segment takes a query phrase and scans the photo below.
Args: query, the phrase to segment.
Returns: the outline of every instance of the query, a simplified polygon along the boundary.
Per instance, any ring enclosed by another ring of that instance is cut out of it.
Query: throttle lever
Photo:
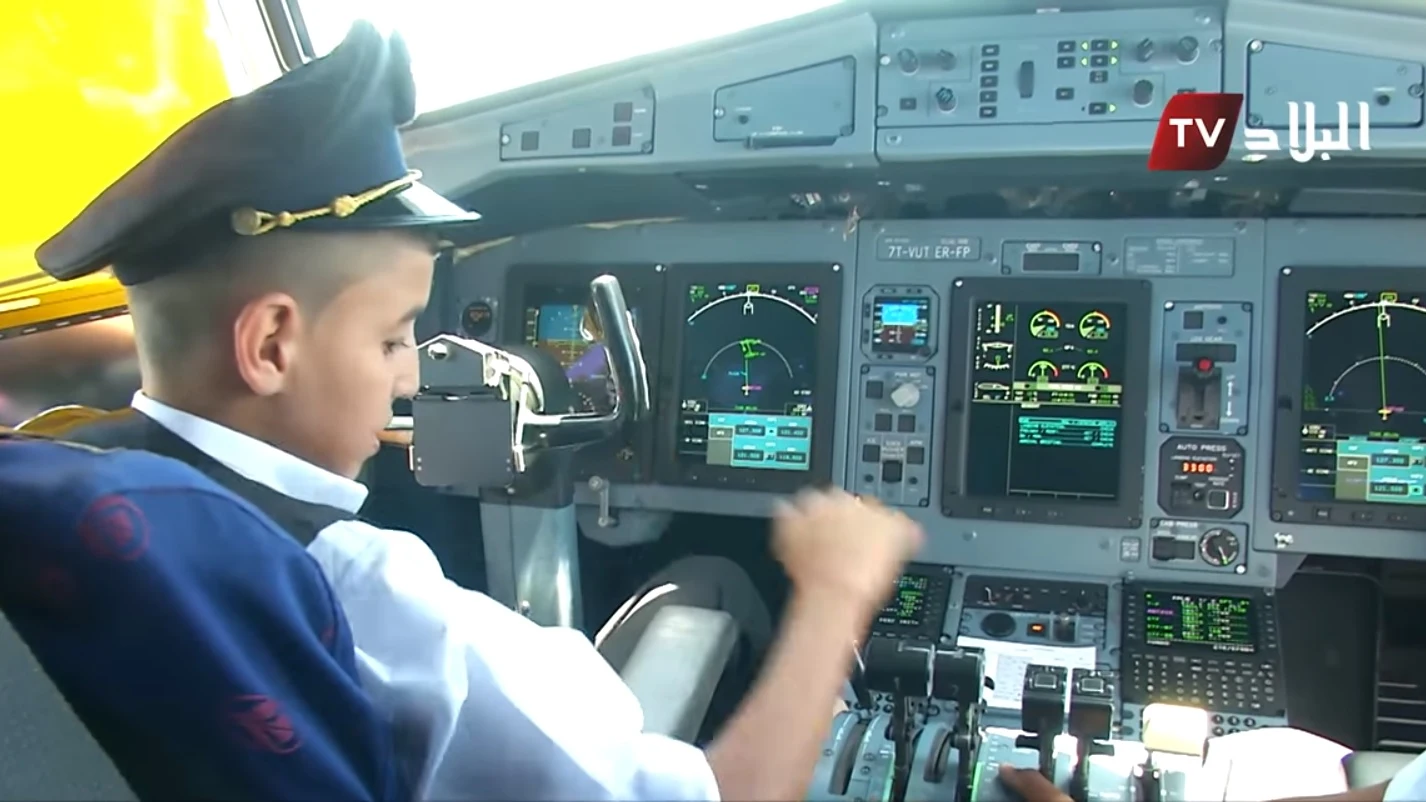
[[[871,711],[874,705],[872,695],[868,686],[866,675],[866,666],[859,645],[854,641],[852,645],[853,660],[849,679],[849,683],[858,708],[864,711]]]

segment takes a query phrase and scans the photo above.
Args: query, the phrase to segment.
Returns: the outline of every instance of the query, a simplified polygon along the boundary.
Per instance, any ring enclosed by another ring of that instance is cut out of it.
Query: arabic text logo
[[[1148,166],[1150,170],[1203,171],[1216,169],[1226,160],[1242,106],[1243,95],[1233,93],[1186,93],[1171,97],[1162,114],[1150,154]],[[1351,103],[1336,102],[1336,123],[1319,128],[1319,119],[1314,102],[1287,102],[1287,151],[1294,161],[1304,163],[1314,159],[1329,160],[1332,153],[1352,150],[1371,151],[1369,103],[1358,102],[1355,126],[1351,117]],[[1283,150],[1279,132],[1270,128],[1244,127],[1244,144],[1251,153],[1245,161],[1262,161],[1269,153]],[[1350,140],[1353,128],[1356,132],[1356,145]]]

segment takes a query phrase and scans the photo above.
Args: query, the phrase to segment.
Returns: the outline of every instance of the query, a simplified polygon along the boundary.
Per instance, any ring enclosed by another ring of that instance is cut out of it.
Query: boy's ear
[[[239,376],[254,394],[261,396],[275,395],[283,390],[297,355],[303,324],[299,307],[295,299],[287,293],[274,292],[263,295],[244,305],[234,320],[232,334],[233,359]]]

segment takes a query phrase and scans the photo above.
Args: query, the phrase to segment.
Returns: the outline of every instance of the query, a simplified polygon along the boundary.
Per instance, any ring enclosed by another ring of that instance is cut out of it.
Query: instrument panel
[[[549,350],[565,367],[587,409],[608,405],[607,378],[580,311],[584,284],[602,271],[620,276],[648,360],[656,413],[617,441],[578,455],[580,477],[607,480],[577,493],[582,505],[765,516],[780,493],[831,482],[908,511],[930,535],[921,559],[939,565],[1271,587],[1277,580],[1277,554],[1301,552],[1419,558],[1426,550],[1412,530],[1426,521],[1422,400],[1426,359],[1412,327],[1426,325],[1426,275],[1409,257],[1426,247],[1426,234],[1407,222],[1306,220],[972,221],[865,222],[852,234],[827,223],[651,224],[620,229],[556,231],[481,252],[456,268],[460,308],[476,306],[497,318],[487,337]]]
[[[948,435],[942,498],[943,512],[948,516],[1136,529],[1142,518],[1142,471],[1137,469],[1144,442],[1150,285],[1133,279],[1090,282],[1057,279],[1011,282],[1000,279],[961,279],[953,282],[952,339],[961,343],[950,358]]]

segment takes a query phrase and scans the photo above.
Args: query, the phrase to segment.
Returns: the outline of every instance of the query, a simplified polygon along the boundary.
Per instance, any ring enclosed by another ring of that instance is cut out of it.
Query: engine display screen
[[[921,353],[927,350],[930,329],[931,303],[928,297],[878,297],[873,300],[871,346],[874,353],[897,354]]]
[[[1145,591],[1143,595],[1144,615],[1144,642],[1150,646],[1184,645],[1206,647],[1218,651],[1251,654],[1257,652],[1257,619],[1253,601],[1249,598]]]
[[[1302,366],[1301,411],[1297,493],[1299,501],[1426,505],[1426,304],[1420,294],[1377,287],[1342,290],[1314,289],[1307,292]]]
[[[974,323],[970,372],[971,383],[966,432],[964,478],[966,495],[984,498],[1030,498],[1077,502],[1118,502],[1120,493],[1124,378],[1126,367],[1125,303],[1041,302],[978,301],[973,305]]]
[[[733,468],[791,472],[808,471],[811,464],[815,408],[833,399],[816,399],[820,286],[801,283],[743,283],[687,284],[682,298],[684,324],[679,365],[679,418],[677,453],[680,461]]]
[[[612,411],[615,401],[615,391],[605,348],[593,340],[586,323],[587,308],[584,304],[562,303],[546,303],[526,307],[525,312],[524,343],[548,352],[560,362],[580,404],[580,408],[573,411],[604,414]],[[636,330],[639,323],[638,309],[630,309]]]

